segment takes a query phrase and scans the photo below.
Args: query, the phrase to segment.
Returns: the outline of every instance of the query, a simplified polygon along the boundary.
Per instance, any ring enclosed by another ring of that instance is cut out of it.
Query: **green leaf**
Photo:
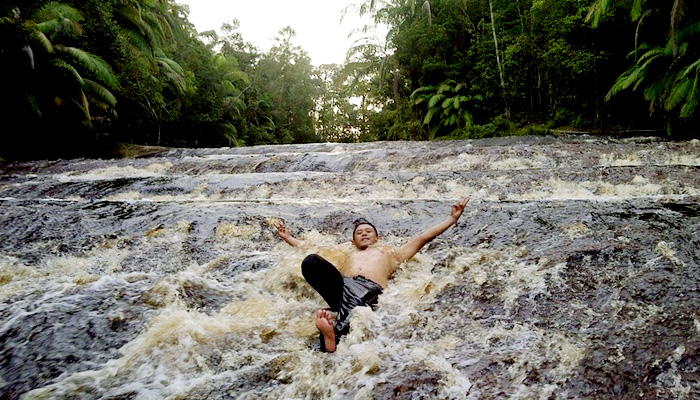
[[[468,127],[472,125],[473,125],[473,118],[471,114],[467,111],[466,110],[463,114],[463,118],[464,118],[466,122],[466,126]]]
[[[435,110],[434,108],[430,108],[426,114],[422,123],[426,125],[429,124],[435,112]]]
[[[643,6],[645,1],[643,0],[634,0],[631,11],[630,15],[632,19],[632,20],[636,20],[640,18],[644,11]]]
[[[445,109],[451,106],[454,98],[446,98],[442,103],[441,108]]]
[[[443,100],[446,96],[442,94],[437,94],[433,96],[432,96],[430,100],[429,99],[428,107],[431,108],[435,107],[437,103]]]

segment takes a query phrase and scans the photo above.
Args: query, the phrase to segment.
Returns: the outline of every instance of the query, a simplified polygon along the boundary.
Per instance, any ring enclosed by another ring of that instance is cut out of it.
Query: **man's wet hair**
[[[375,230],[375,234],[378,236],[378,231],[375,226],[366,219],[364,218],[359,218],[354,221],[353,236],[354,237],[355,232],[359,225],[369,225]]]

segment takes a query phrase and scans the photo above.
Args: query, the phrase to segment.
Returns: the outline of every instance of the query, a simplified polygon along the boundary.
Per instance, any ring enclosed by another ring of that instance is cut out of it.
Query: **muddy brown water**
[[[154,156],[129,160],[60,160],[0,164],[0,398],[7,399],[575,399],[700,399],[700,215],[700,141],[671,142],[658,139],[563,136],[420,143],[315,144],[224,149],[172,149]],[[352,318],[352,330],[333,355],[318,352],[312,314],[323,302],[303,280],[298,266],[306,253],[285,245],[269,226],[280,219],[332,259],[348,249],[351,222],[360,215],[373,221],[386,243],[396,246],[447,216],[454,201],[465,196],[472,199],[459,223],[427,246],[396,273],[374,312],[358,307]]]

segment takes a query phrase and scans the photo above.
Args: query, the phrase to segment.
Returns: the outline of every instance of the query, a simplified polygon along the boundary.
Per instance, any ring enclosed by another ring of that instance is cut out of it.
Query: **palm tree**
[[[418,121],[410,113],[410,103],[401,93],[405,83],[406,71],[400,64],[391,47],[404,21],[408,18],[427,18],[428,24],[432,24],[432,15],[431,4],[428,0],[400,0],[365,0],[361,3],[350,5],[343,10],[343,17],[349,12],[356,12],[360,17],[370,16],[375,26],[366,26],[356,31],[364,34],[348,52],[345,71],[361,79],[368,79],[378,82],[377,93],[383,93],[386,82],[391,85],[391,97],[393,101],[393,107],[384,108],[386,114],[390,115],[394,122],[393,127],[387,132],[387,139],[405,139],[413,131],[420,130]],[[379,39],[370,33],[376,30],[381,26],[388,28],[385,38]],[[416,11],[420,3],[421,13]]]
[[[112,92],[117,86],[117,81],[109,65],[99,57],[76,47],[59,44],[64,40],[69,40],[82,34],[81,21],[82,17],[78,11],[73,8],[63,4],[51,2],[45,5],[29,20],[22,20],[17,9],[12,17],[1,18],[0,25],[11,26],[22,34],[23,54],[27,56],[29,61],[26,65],[29,69],[28,74],[37,85],[33,86],[30,82],[18,83],[25,91],[24,96],[37,118],[41,117],[46,109],[52,105],[62,108],[77,108],[83,117],[82,121],[84,125],[91,126],[92,121],[91,108],[96,107],[113,116],[116,99]]]
[[[168,108],[173,104],[167,104],[166,100],[159,92],[156,96],[153,92],[159,86],[172,88],[176,99],[190,88],[191,78],[177,62],[168,56],[168,48],[178,33],[176,29],[177,23],[173,18],[172,5],[168,0],[116,0],[115,17],[120,23],[120,34],[121,40],[126,46],[127,52],[139,66],[146,66],[145,77],[136,72],[131,78],[135,81],[132,88],[124,93],[126,97],[140,104],[147,112],[155,117],[158,123],[158,136],[157,143],[160,143],[160,127],[164,114],[170,115]],[[143,94],[143,87],[150,88],[148,95]],[[156,81],[156,88],[151,87]]]
[[[645,99],[650,102],[650,113],[659,108],[671,112],[682,119],[690,119],[694,115],[700,100],[700,90],[697,83],[700,78],[700,49],[696,47],[700,41],[700,21],[689,21],[682,25],[687,5],[683,0],[674,0],[669,12],[670,20],[667,39],[665,45],[652,46],[645,43],[637,43],[643,21],[655,11],[655,3],[641,0],[634,0],[630,12],[631,18],[638,22],[635,37],[635,50],[629,55],[636,61],[629,69],[619,76],[606,97],[606,101],[621,91],[630,88],[634,90],[643,89]],[[598,25],[601,19],[612,5],[612,0],[598,0],[592,7],[588,16],[594,27]]]
[[[225,129],[224,136],[230,146],[240,146],[244,144],[238,137],[239,133],[234,123],[235,120],[242,118],[242,112],[246,109],[246,104],[244,95],[246,90],[250,87],[251,81],[248,75],[240,69],[238,61],[235,57],[229,57],[220,53],[215,55],[212,61],[214,70],[218,72],[221,77],[220,87],[220,91],[223,95],[222,102],[222,111],[225,122]]]

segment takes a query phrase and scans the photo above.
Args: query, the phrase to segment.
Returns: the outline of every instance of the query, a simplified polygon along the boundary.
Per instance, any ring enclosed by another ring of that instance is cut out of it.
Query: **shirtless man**
[[[302,272],[305,278],[326,301],[331,309],[319,309],[316,314],[316,326],[320,333],[322,350],[334,352],[340,337],[349,332],[349,316],[352,309],[357,306],[376,304],[378,296],[388,285],[388,281],[401,263],[410,259],[426,244],[455,224],[462,214],[470,198],[465,198],[453,205],[450,217],[425,231],[397,249],[378,243],[379,235],[374,225],[363,219],[356,221],[352,239],[355,249],[347,255],[344,261],[345,275],[341,275],[335,266],[316,254],[312,254],[306,257],[302,264]],[[304,242],[293,237],[286,225],[281,224],[277,227],[279,236],[292,247],[308,247]],[[331,311],[338,312],[335,322]]]

